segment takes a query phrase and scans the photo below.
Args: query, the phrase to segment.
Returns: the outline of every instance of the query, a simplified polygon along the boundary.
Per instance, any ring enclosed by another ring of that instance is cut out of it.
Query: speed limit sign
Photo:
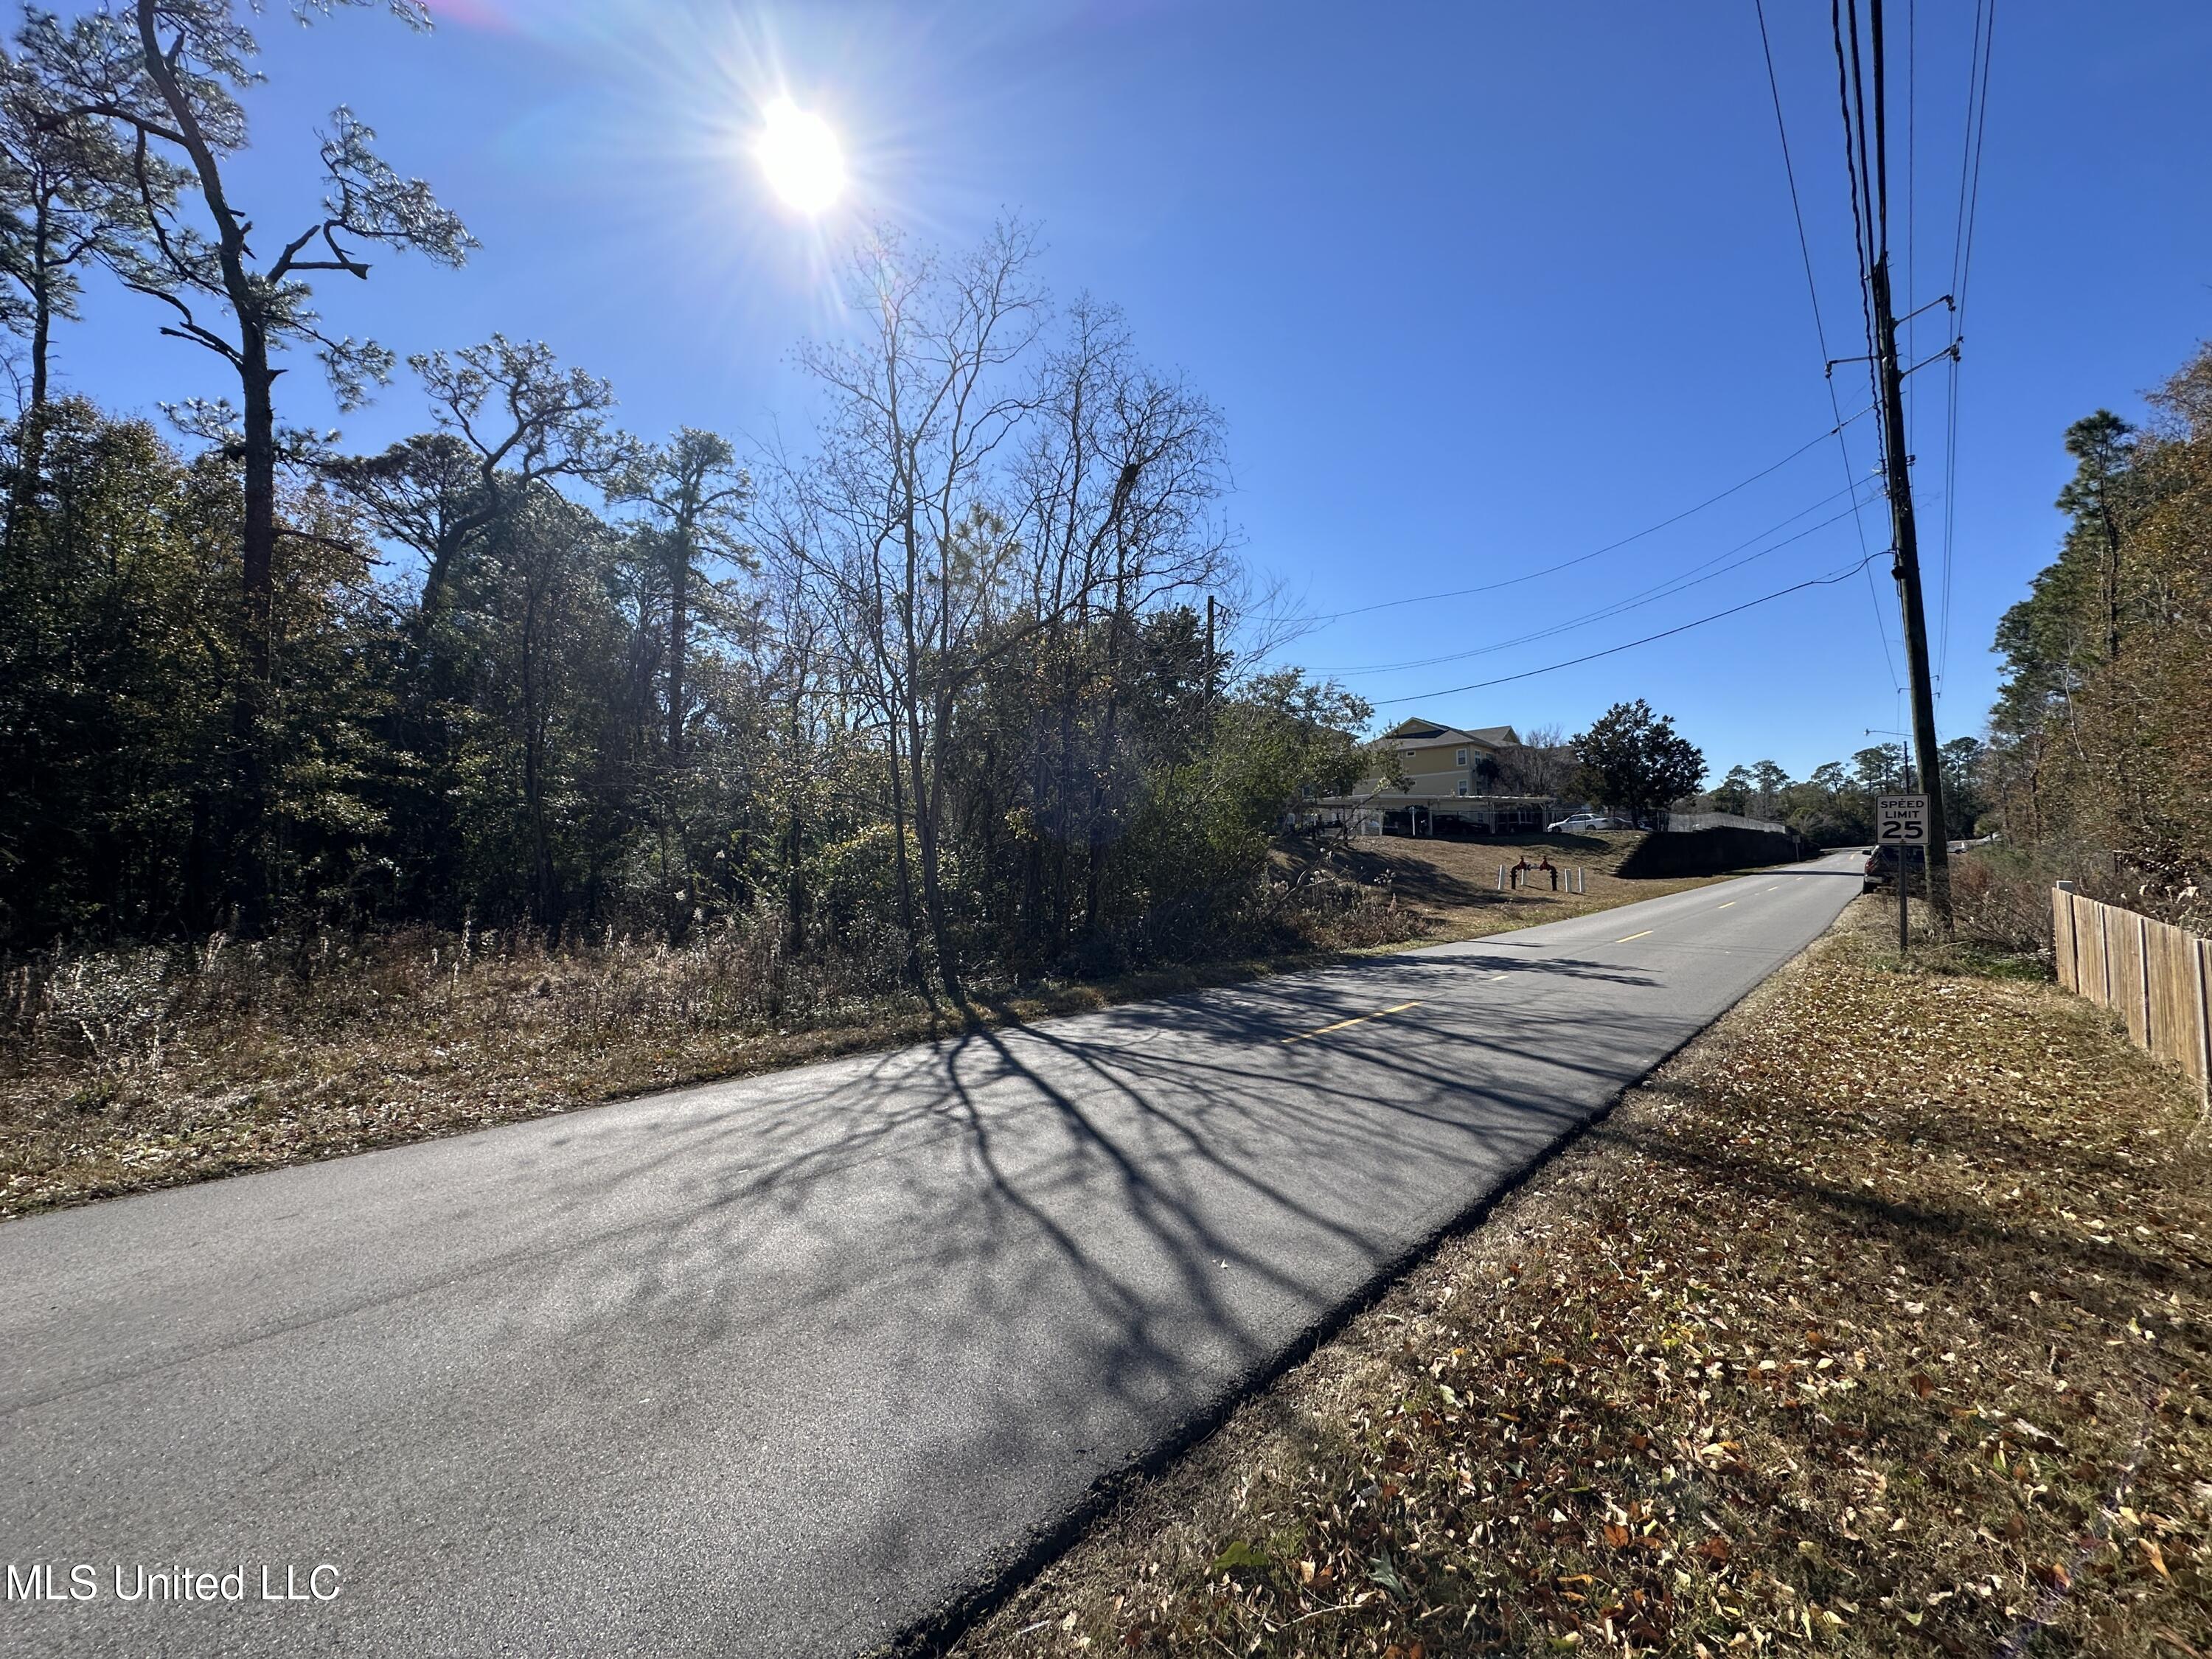
[[[1878,842],[1884,846],[1924,847],[1928,841],[1928,797],[1923,793],[1882,795],[1878,798]]]

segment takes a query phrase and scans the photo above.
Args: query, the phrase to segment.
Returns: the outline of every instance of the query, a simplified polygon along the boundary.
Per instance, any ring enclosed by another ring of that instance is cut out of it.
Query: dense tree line
[[[0,945],[475,920],[562,931],[647,924],[677,939],[710,918],[774,928],[791,951],[844,952],[916,986],[959,989],[963,968],[1097,968],[1208,949],[1265,926],[1269,834],[1301,793],[1345,788],[1359,770],[1364,705],[1295,672],[1255,672],[1233,645],[1243,585],[1219,503],[1226,477],[1220,415],[1201,395],[1145,362],[1110,305],[1048,303],[1030,234],[1016,225],[955,261],[887,237],[858,250],[847,273],[854,329],[801,354],[826,400],[811,442],[754,457],[703,429],[647,441],[619,428],[611,388],[538,343],[501,337],[405,360],[427,415],[421,432],[369,455],[286,421],[277,398],[286,354],[312,351],[345,408],[400,374],[397,354],[325,326],[311,284],[367,276],[374,245],[459,264],[475,244],[459,218],[377,157],[369,128],[342,109],[318,140],[326,191],[284,240],[234,198],[227,166],[245,145],[253,42],[226,0],[142,0],[70,22],[29,12],[0,82],[0,314],[29,354],[21,409],[0,453]],[[222,360],[238,400],[179,404],[167,433],[51,388],[49,343],[95,267],[161,307],[163,332]]]
[[[2205,880],[2212,864],[2212,346],[2203,347],[2150,398],[2151,420],[2141,428],[2104,410],[2075,422],[2064,437],[2076,471],[2057,501],[2067,524],[2058,555],[2001,620],[1995,641],[2006,673],[1990,723],[1990,781],[2007,836],[2033,860],[2038,876],[2071,876],[2096,890],[2200,927],[2212,916]]]

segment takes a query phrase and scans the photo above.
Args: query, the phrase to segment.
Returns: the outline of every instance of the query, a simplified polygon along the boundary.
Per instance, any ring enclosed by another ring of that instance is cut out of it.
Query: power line
[[[1878,349],[1871,305],[1865,274],[1872,266],[1869,253],[1874,237],[1870,187],[1865,180],[1863,98],[1860,96],[1858,120],[1854,119],[1853,91],[1858,50],[1856,0],[1851,0],[1850,62],[1847,65],[1841,0],[1832,0],[1832,32],[1838,75],[1838,88],[1858,270],[1863,325],[1868,344],[1870,386],[1874,386],[1873,359]],[[1874,387],[1879,402],[1879,386]]]
[[[1786,127],[1762,0],[1753,0],[1793,214],[1822,362],[1827,363],[1831,357]],[[1863,519],[1854,518],[1863,554],[1867,556],[1868,589],[1887,673],[1895,689],[1899,684],[1894,662],[1891,655],[1882,609],[1870,570],[1871,552],[1867,544]],[[1836,418],[1838,451],[1847,481],[1855,487],[1859,476],[1851,461],[1832,376],[1825,376],[1828,397]]]
[[[1977,0],[1975,47],[1978,53],[1978,63],[1970,65],[1967,121],[1961,165],[1961,188],[1958,225],[1955,230],[1953,289],[1963,312],[1971,270],[1973,230],[1978,207],[1983,143],[1985,134],[1989,73],[1995,22],[1994,0]]]
[[[1974,227],[1977,216],[1995,15],[1995,0],[1977,0],[1973,40],[1970,47],[1967,101],[1962,139],[1959,205],[1954,227],[1952,288],[1958,301],[1954,326],[1954,347],[1963,338]],[[1955,349],[1948,375],[1948,398],[1946,438],[1946,477],[1942,582],[1942,622],[1939,636],[1937,683],[1941,686],[1947,666],[1953,610],[1953,576],[1954,559],[1959,363]]]
[[[1908,25],[1906,66],[1907,82],[1906,208],[1905,222],[1906,263],[1905,290],[1909,298],[1917,295],[1917,0],[1906,0]],[[1917,429],[1917,386],[1909,380],[1905,390],[1908,431]],[[1916,310],[1905,320],[1908,360],[1917,362]]]
[[[1389,663],[1316,667],[1310,672],[1325,674],[1363,674],[1392,672],[1465,660],[1547,638],[1617,616],[1688,590],[1761,559],[1858,513],[1865,504],[1856,501],[1850,507],[1731,563],[1721,562],[1833,501],[1848,491],[1838,491],[1774,526],[1657,584],[1595,611],[1519,636],[1462,651],[1421,659]]]
[[[1959,381],[1959,362],[1954,356],[1948,364],[1944,460],[1945,487],[1941,586],[1942,618],[1940,629],[1936,677],[1936,696],[1941,698],[1948,672],[1948,653],[1953,612],[1953,554],[1955,520]]]
[[[1710,568],[1845,493],[1839,491],[1751,538],[1659,583],[1595,611],[1513,638],[1469,649],[1422,659],[1389,663],[1316,668],[1315,672],[1352,674],[1389,672],[1460,661],[1555,635],[1655,603],[1763,558],[1859,512],[1864,504],[1856,502],[1849,509],[1717,569]]]
[[[1805,589],[1846,580],[1878,554],[1873,555],[1832,575],[1810,579],[1714,613],[1628,642],[1562,662],[1489,680],[1409,696],[1373,700],[1376,707],[1431,700],[1536,677],[1613,655],[1698,628]]]
[[[1585,554],[1521,575],[1478,586],[1385,601],[1327,614],[1314,619],[1316,626],[1388,609],[1492,592],[1532,581],[1584,563],[1649,537],[1718,503],[1775,472],[1874,410],[1871,403],[1846,419],[1838,415],[1838,425],[1821,433],[1775,462],[1711,496],[1664,520]]]
[[[1888,227],[1887,104],[1883,10],[1878,0],[1875,0],[1870,10],[1872,58],[1875,88],[1873,138],[1878,185],[1875,206],[1875,222],[1878,228],[1878,257],[1886,262],[1889,257]],[[1856,35],[1854,32],[1854,61],[1856,68]]]

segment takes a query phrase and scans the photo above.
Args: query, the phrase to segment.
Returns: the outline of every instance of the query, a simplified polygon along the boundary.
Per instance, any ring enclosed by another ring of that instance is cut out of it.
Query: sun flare
[[[843,190],[846,176],[843,153],[835,133],[820,116],[799,109],[789,99],[779,97],[764,110],[764,126],[755,153],[772,188],[787,204],[805,214],[819,214],[833,205]]]

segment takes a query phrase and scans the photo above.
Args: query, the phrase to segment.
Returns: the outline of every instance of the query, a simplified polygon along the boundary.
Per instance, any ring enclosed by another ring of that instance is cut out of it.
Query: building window
[[[1462,797],[1467,796],[1469,793],[1469,785],[1464,779],[1458,782],[1456,791],[1457,794]]]
[[[1463,768],[1467,767],[1468,763],[1468,750],[1463,747],[1455,751],[1455,763],[1457,767]]]

